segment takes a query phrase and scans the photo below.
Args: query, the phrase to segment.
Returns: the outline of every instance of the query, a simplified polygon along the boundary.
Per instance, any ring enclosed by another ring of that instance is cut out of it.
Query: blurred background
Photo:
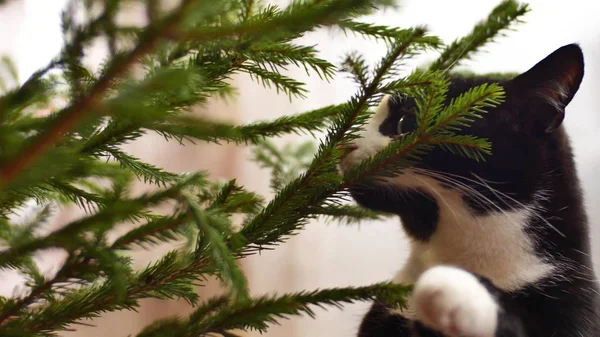
[[[600,96],[598,92],[600,83],[600,2],[585,0],[529,0],[532,10],[525,18],[526,23],[516,26],[517,30],[489,45],[464,67],[476,72],[524,71],[557,48],[576,41],[583,47],[586,61],[586,72],[582,86],[567,110],[566,126],[571,136],[590,216],[596,265],[600,264],[600,206],[600,164]],[[366,284],[389,279],[402,264],[406,256],[407,243],[397,219],[344,227],[334,223],[311,223],[306,230],[278,248],[242,261],[254,294],[297,291],[316,288]],[[9,55],[15,62],[22,81],[57,54],[61,46],[60,14],[66,0],[15,0],[0,8],[0,55]],[[234,146],[189,145],[185,147],[166,143],[159,136],[149,135],[140,141],[128,145],[126,150],[146,161],[175,172],[208,170],[215,179],[237,178],[239,183],[269,198],[268,174],[250,161],[252,154],[246,149]],[[310,91],[306,100],[289,100],[252,82],[247,76],[237,76],[232,80],[239,91],[237,98],[229,102],[216,101],[196,112],[238,123],[273,118],[346,101],[355,91],[355,85],[342,75],[329,83],[321,82],[318,77],[308,78],[302,69],[288,71],[292,76],[306,82]],[[469,32],[475,23],[484,18],[499,1],[493,0],[402,0],[400,11],[387,11],[365,19],[376,23],[404,27],[426,24],[433,34],[448,42]],[[294,318],[270,329],[266,336],[353,336],[369,304],[347,305],[344,310],[317,310],[317,319]],[[65,332],[63,336],[124,336],[135,333],[156,318],[186,313],[190,309],[182,303],[145,301],[137,314],[125,312],[107,315],[91,322],[95,327],[74,326],[75,332]],[[373,64],[385,53],[385,46],[329,30],[308,35],[303,42],[318,45],[324,58],[339,63],[346,52],[358,50]],[[4,271],[0,276],[0,293],[7,296],[18,290],[19,277]],[[135,253],[136,264],[142,266],[164,254],[169,247],[160,247],[155,250]],[[48,270],[56,268],[61,258],[60,252],[48,251],[39,257]],[[82,215],[73,209],[63,209],[53,220],[54,227]],[[90,66],[96,66],[106,54],[105,45],[98,44],[88,56]],[[134,8],[123,13],[123,20],[136,20],[144,16]],[[219,291],[216,282],[198,290],[203,294],[211,295]],[[433,60],[435,53],[417,59],[414,65]],[[140,184],[139,191],[147,187]]]

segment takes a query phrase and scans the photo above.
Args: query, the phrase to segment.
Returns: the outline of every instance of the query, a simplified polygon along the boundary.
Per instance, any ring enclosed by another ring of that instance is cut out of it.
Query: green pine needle
[[[474,53],[481,49],[486,44],[490,43],[496,36],[516,23],[521,22],[518,20],[530,10],[527,4],[520,4],[516,1],[512,0],[505,0],[495,7],[486,20],[481,22],[475,26],[471,33],[466,36],[456,40],[449,45],[442,53],[435,62],[430,65],[428,69],[447,71],[456,66],[463,60],[470,59]]]
[[[327,305],[340,308],[345,304],[376,299],[393,307],[404,307],[406,295],[410,292],[411,288],[403,285],[397,285],[386,283],[380,283],[365,287],[334,288],[273,296],[266,296],[255,298],[242,304],[232,305],[227,302],[226,297],[216,297],[198,308],[196,312],[192,313],[187,321],[171,318],[154,324],[143,331],[138,337],[163,336],[166,331],[169,336],[188,337],[200,336],[213,333],[222,333],[238,329],[265,332],[270,324],[275,324],[290,316],[304,314],[315,318],[314,307],[325,309]]]
[[[352,205],[339,205],[333,204],[330,205],[318,207],[313,210],[314,214],[328,218],[331,221],[336,221],[342,223],[349,224],[347,225],[359,224],[364,221],[381,221],[385,215],[377,213],[361,207]]]

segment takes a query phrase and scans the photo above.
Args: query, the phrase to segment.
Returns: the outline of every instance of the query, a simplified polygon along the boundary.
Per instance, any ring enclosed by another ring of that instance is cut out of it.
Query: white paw
[[[476,277],[469,273],[458,268],[439,266],[430,269],[421,275],[415,286],[413,294],[414,307],[417,319],[430,328],[448,336],[457,337],[494,337],[497,325],[498,307],[492,296]]]

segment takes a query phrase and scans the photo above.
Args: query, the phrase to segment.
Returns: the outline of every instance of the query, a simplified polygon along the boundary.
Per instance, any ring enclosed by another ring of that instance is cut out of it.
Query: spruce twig
[[[140,42],[123,60],[117,60],[98,81],[87,95],[61,112],[51,126],[44,130],[42,134],[34,139],[28,147],[15,159],[0,168],[0,187],[7,185],[19,175],[22,171],[27,169],[34,161],[52,146],[59,142],[63,135],[76,125],[99,104],[104,93],[110,89],[115,78],[122,76],[128,69],[144,55],[150,52],[164,35],[173,30],[191,6],[195,5],[193,0],[184,0],[177,10],[166,19],[159,27],[149,30],[147,35]]]
[[[516,1],[512,0],[505,0],[493,9],[488,18],[475,26],[471,33],[463,37],[452,42],[441,54],[436,61],[429,66],[429,70],[439,70],[448,71],[452,68],[458,65],[460,61],[469,59],[473,53],[477,52],[483,45],[487,44],[502,31],[508,29],[512,25],[519,22],[519,18],[526,14],[529,10],[528,4],[520,4]]]
[[[342,181],[322,181],[317,178],[327,172],[331,172],[331,158],[335,158],[335,147],[343,141],[348,131],[352,129],[359,114],[364,113],[368,103],[377,92],[386,73],[391,70],[398,58],[426,33],[425,29],[419,28],[406,32],[407,40],[400,41],[390,48],[389,52],[376,70],[372,80],[366,88],[361,88],[361,94],[356,97],[337,121],[335,127],[329,133],[326,143],[322,144],[310,167],[306,172],[283,188],[262,211],[258,214],[242,229],[242,233],[247,239],[246,251],[261,250],[264,244],[277,242],[302,227],[307,219],[311,214],[307,206],[313,204],[320,204],[328,197],[336,193]],[[437,45],[437,40],[425,40],[421,41],[425,45],[431,44]],[[312,186],[319,186],[319,182],[324,187],[315,191]],[[290,204],[294,204],[293,208],[288,208]]]

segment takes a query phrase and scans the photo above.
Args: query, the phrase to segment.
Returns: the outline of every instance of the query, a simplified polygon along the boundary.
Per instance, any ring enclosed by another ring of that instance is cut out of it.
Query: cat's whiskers
[[[461,182],[449,177],[443,175],[444,172],[435,173],[430,170],[422,169],[418,169],[414,172],[420,172],[424,174],[429,174],[432,178],[441,180],[454,185],[458,189],[464,193],[472,197],[480,198],[480,200],[476,200],[481,206],[485,206],[486,203],[490,205],[495,207],[498,212],[497,214],[501,214],[505,216],[503,217],[508,220],[510,224],[516,227],[521,225],[511,218],[508,213],[498,205],[484,195],[480,192],[473,188]],[[493,209],[485,208],[491,211]],[[479,224],[479,221],[474,223]],[[484,203],[480,203],[481,200]]]
[[[512,217],[504,210],[480,192],[465,184],[449,177],[446,177],[441,174],[437,174],[433,172],[428,172],[424,169],[416,169],[415,172],[428,176],[436,180],[444,182],[455,188],[465,195],[468,195],[472,197],[476,203],[480,204],[485,209],[492,211],[496,211],[487,205],[491,205],[497,208],[497,212],[491,213],[489,216],[495,217],[502,216],[502,220],[506,221],[515,228],[519,228],[523,225],[517,222],[517,220]],[[484,223],[473,218],[471,214],[467,212],[467,215],[463,218],[461,222],[457,222],[462,226],[464,221],[466,221],[477,226],[483,225]],[[469,251],[462,251],[462,255],[469,256],[480,251],[476,246],[468,246],[472,249]]]
[[[420,178],[416,176],[414,176],[414,178],[426,186],[429,187],[430,191],[437,195],[441,201],[445,204],[450,212],[454,218],[457,224],[462,227],[462,221],[459,220],[459,218],[454,209],[437,190],[437,189],[423,179]]]
[[[443,70],[442,69],[442,74],[445,75],[449,72],[462,57],[465,52],[470,48],[473,42],[474,41],[470,41],[468,45],[465,46],[458,56],[448,67]]]
[[[418,169],[417,171],[436,179],[440,180],[451,185],[459,190],[466,195],[476,198],[474,200],[477,204],[479,206],[489,211],[494,210],[489,206],[493,206],[499,211],[503,210],[495,203],[480,192],[473,188],[457,180],[447,176],[444,176],[442,172],[437,173],[431,170]]]
[[[587,253],[578,249],[573,248],[572,250],[583,255],[587,257],[590,257],[590,254]]]
[[[504,200],[501,197],[503,196],[524,208],[528,208],[524,204],[517,200],[509,196],[504,193],[493,188],[483,181],[482,180],[481,186],[488,188],[491,192],[498,196],[500,200]],[[545,218],[538,213],[540,212],[532,212],[532,215],[542,221],[564,238],[566,235],[559,230],[553,225]],[[533,206],[539,211],[542,207],[538,204]],[[542,189],[539,195],[538,194],[538,198],[543,197],[543,191]],[[478,179],[482,179],[476,174],[472,173],[471,174]],[[508,204],[504,201],[508,205]]]
[[[493,202],[477,191],[466,185],[456,180],[437,174],[430,172],[425,172],[421,171],[422,174],[427,175],[437,180],[441,180],[443,182],[448,184],[457,189],[466,195],[473,197],[474,202],[479,206],[489,211],[494,210],[490,206],[492,205],[497,206]]]
[[[478,185],[487,189],[492,193],[511,210],[517,210],[505,200],[507,199],[511,201],[525,209],[536,209],[531,215],[543,222],[560,235],[566,237],[564,233],[563,233],[554,226],[538,212],[544,209],[538,202],[528,207],[519,201],[509,195],[498,190],[490,186],[489,181],[484,179],[476,174],[471,172],[471,174],[479,180],[472,179],[459,175],[428,169],[424,171],[434,172],[441,176],[442,175],[449,179],[449,176],[453,176]],[[489,202],[499,210],[503,211],[500,207],[482,194],[477,191],[477,194]],[[538,199],[547,200],[548,197],[544,195],[543,190],[539,190],[537,195]],[[500,185],[503,182],[492,182]],[[471,187],[472,192],[476,190]]]

